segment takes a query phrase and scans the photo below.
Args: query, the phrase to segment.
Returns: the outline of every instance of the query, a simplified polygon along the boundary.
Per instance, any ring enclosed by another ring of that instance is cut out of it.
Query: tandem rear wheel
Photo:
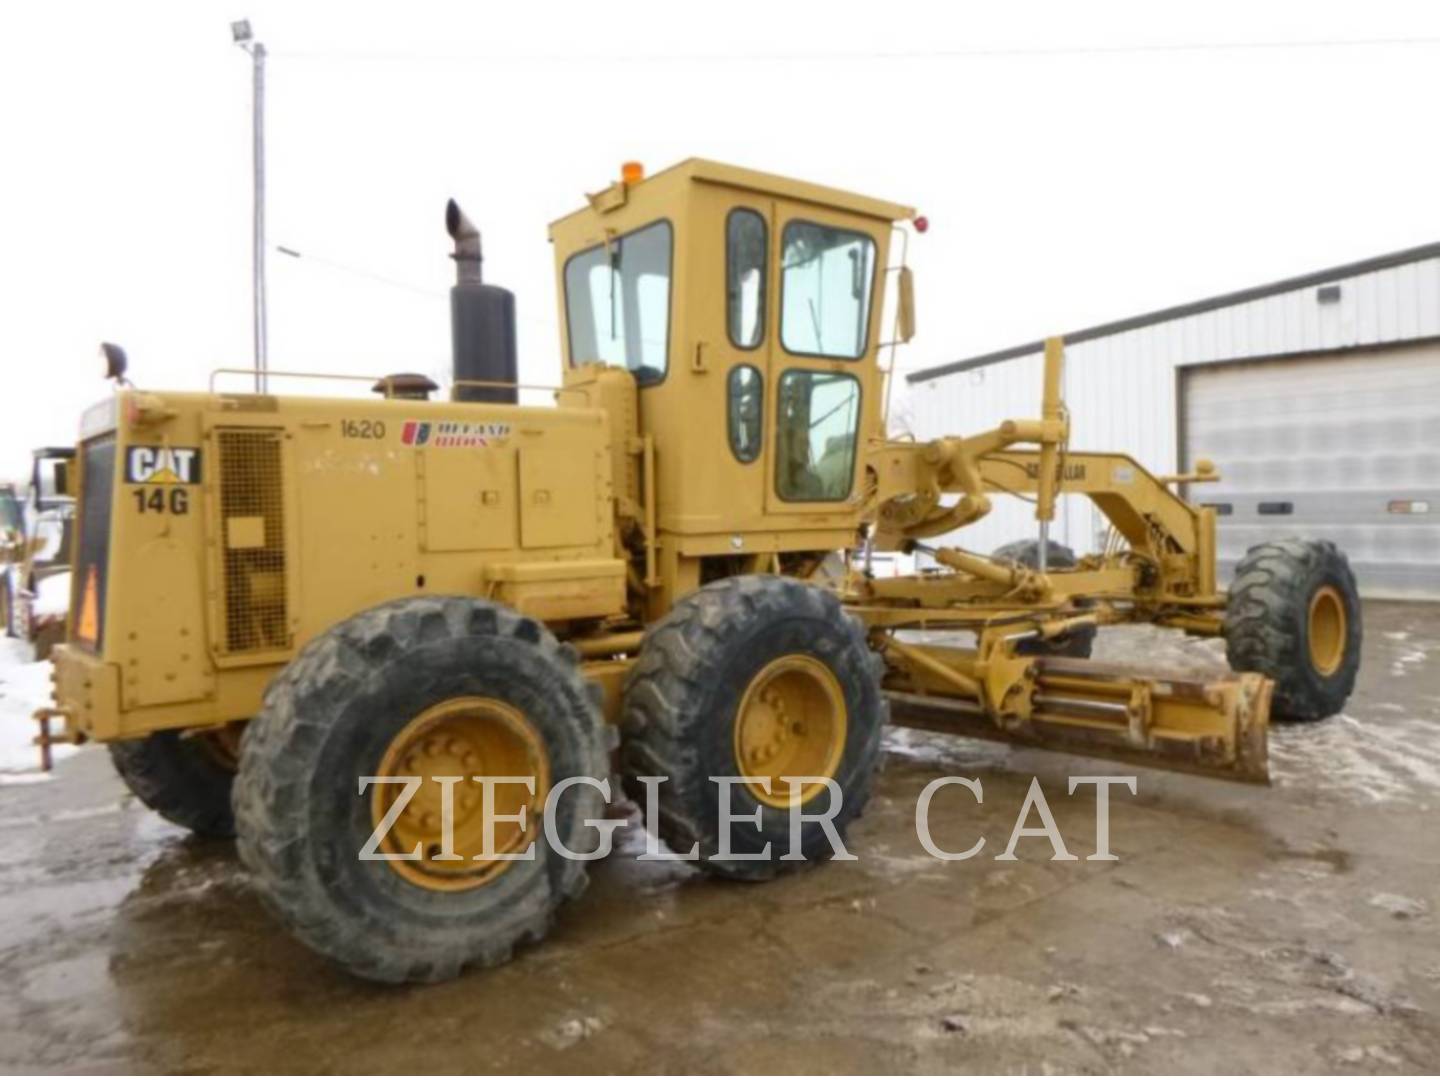
[[[607,738],[596,695],[581,675],[577,654],[541,624],[498,604],[465,597],[417,597],[386,603],[349,618],[312,640],[268,687],[262,709],[246,732],[234,794],[239,853],[264,903],[299,940],[358,976],[384,982],[427,982],[452,978],[467,966],[491,967],[507,960],[516,946],[544,937],[559,907],[586,887],[586,862],[562,856],[550,839],[579,854],[594,849],[596,832],[585,821],[602,816],[603,795],[589,783],[570,784],[546,820],[547,796],[568,778],[587,778],[597,784],[609,777]]]
[[[864,809],[879,762],[881,734],[889,713],[879,685],[884,663],[868,648],[863,627],[829,592],[793,579],[764,574],[724,578],[684,597],[648,632],[625,689],[621,758],[627,793],[643,808],[651,794],[642,778],[664,778],[655,787],[660,837],[678,854],[698,848],[700,868],[721,877],[763,881],[833,856],[834,841]],[[833,812],[827,825],[801,819],[798,852],[791,852],[791,809],[817,815]]]
[[[139,739],[111,743],[108,748],[113,765],[130,791],[146,806],[170,822],[207,838],[230,838],[236,833],[231,801],[242,724],[231,724],[217,729],[194,731],[160,731]]]

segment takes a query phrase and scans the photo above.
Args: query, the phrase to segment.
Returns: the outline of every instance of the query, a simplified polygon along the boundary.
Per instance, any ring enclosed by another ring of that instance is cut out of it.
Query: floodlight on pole
[[[230,23],[233,43],[249,54],[252,61],[253,89],[252,118],[253,212],[252,216],[253,264],[252,288],[255,380],[257,393],[265,393],[268,387],[268,334],[266,298],[265,167],[264,127],[265,63],[267,52],[263,43],[255,41],[249,20],[243,19]]]

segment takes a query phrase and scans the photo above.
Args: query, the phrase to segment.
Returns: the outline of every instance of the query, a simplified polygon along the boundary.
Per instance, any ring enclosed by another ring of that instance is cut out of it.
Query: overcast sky
[[[914,247],[920,332],[902,362],[917,367],[1440,238],[1434,120],[1440,68],[1440,4],[1395,2],[992,4],[829,3],[344,5],[194,0],[163,4],[19,4],[7,11],[0,114],[0,305],[0,476],[23,474],[30,446],[73,441],[79,409],[106,394],[95,353],[102,338],[128,348],[134,380],[146,388],[202,389],[212,368],[250,363],[250,61],[229,42],[228,21],[247,15],[270,50],[270,239],[307,257],[270,256],[272,367],[364,373],[444,369],[448,363],[446,197],[456,196],[485,233],[487,277],[518,293],[522,376],[553,382],[559,357],[548,225],[637,159],[653,170],[698,155],[827,183],[920,207],[933,225]]]

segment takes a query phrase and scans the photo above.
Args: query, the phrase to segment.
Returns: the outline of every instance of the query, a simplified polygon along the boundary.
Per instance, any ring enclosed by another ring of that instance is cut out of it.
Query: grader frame
[[[907,722],[978,736],[1093,753],[1252,780],[1267,779],[1266,735],[1272,687],[1260,675],[1244,673],[1204,683],[1176,677],[1158,679],[1119,669],[1017,655],[1017,642],[1057,640],[1081,630],[1142,621],[1214,637],[1222,634],[1225,597],[1215,586],[1215,511],[1190,505],[1172,490],[1172,484],[1218,480],[1212,463],[1201,461],[1192,475],[1159,478],[1125,454],[1069,452],[1068,423],[1060,393],[1064,341],[1046,341],[1041,421],[1008,420],[989,432],[919,444],[886,442],[871,454],[877,520],[873,544],[923,550],[951,573],[878,579],[851,573],[846,582],[846,600],[866,622],[891,668],[886,684]],[[1004,563],[953,547],[926,548],[918,539],[953,532],[984,517],[996,493],[1033,500],[1040,533],[1038,567]],[[1060,572],[1044,566],[1050,523],[1060,490],[1089,497],[1111,523],[1113,549]],[[905,643],[894,630],[969,630],[977,636],[974,649]],[[959,494],[952,506],[942,505],[942,495]],[[1029,442],[1039,450],[1013,449]]]

